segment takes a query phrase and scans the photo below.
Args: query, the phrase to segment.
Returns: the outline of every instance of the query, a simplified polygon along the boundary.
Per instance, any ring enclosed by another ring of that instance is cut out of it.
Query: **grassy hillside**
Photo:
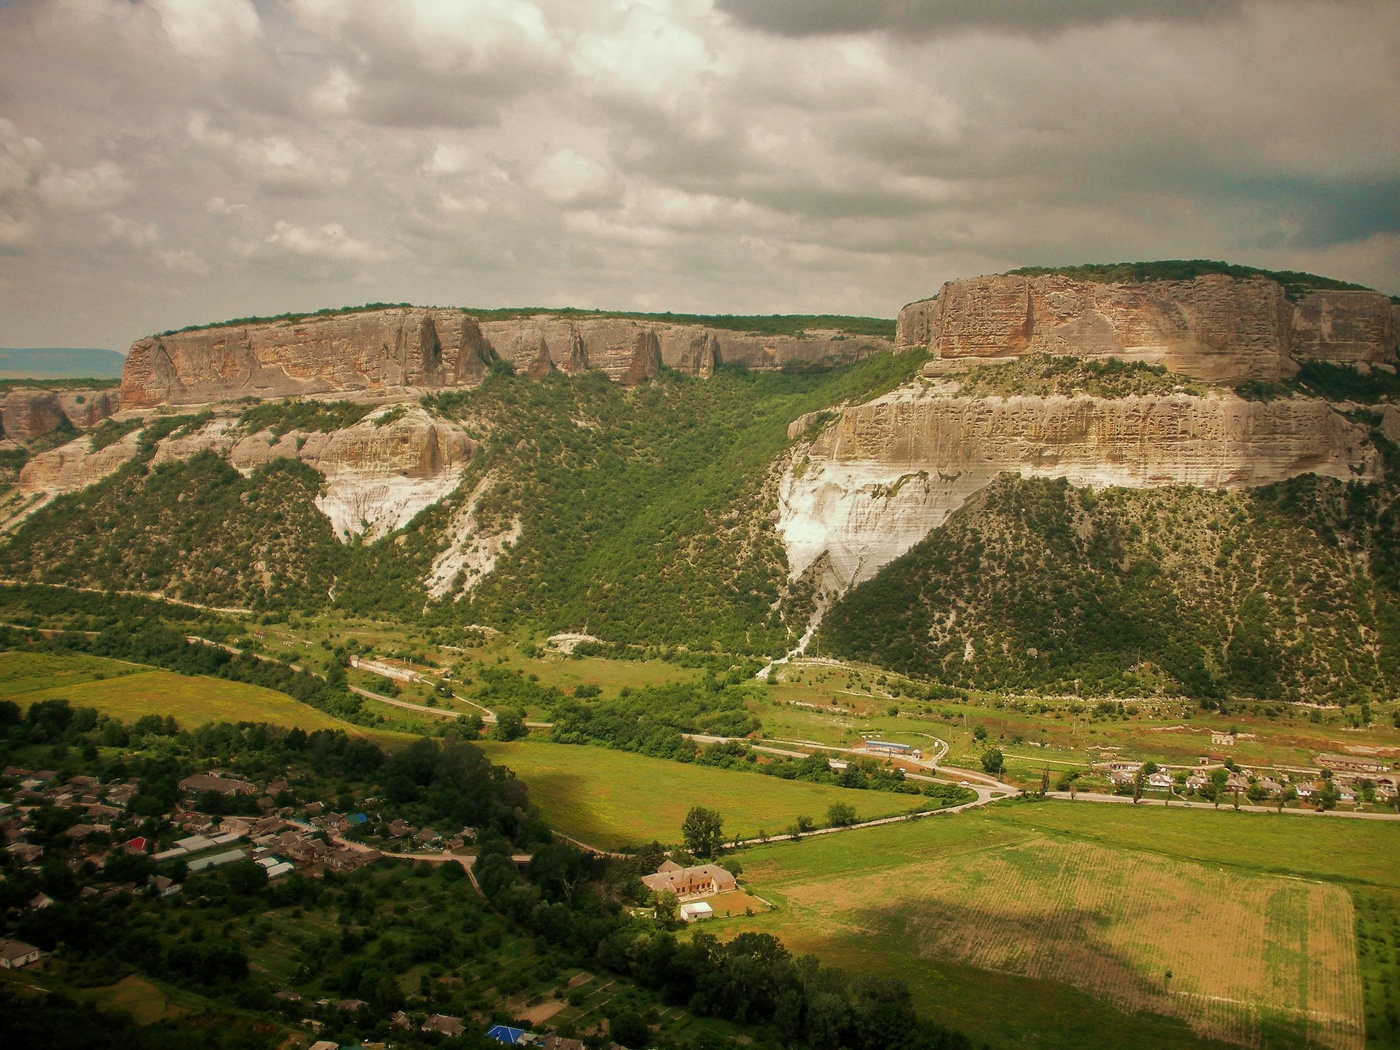
[[[1215,492],[1187,489],[1078,491],[1064,481],[1025,480],[1007,475],[969,501],[942,527],[835,606],[824,618],[816,649],[963,686],[1062,693],[1173,694],[1357,700],[1394,694],[1400,683],[1400,527],[1390,485],[1343,484],[1309,476],[1253,492]]]

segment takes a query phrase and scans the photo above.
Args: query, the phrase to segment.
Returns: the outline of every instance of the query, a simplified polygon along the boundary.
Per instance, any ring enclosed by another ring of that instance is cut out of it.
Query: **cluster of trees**
[[[46,583],[123,590],[156,591],[199,604],[255,608],[322,608],[328,603],[327,595],[348,554],[313,503],[324,481],[318,472],[298,460],[282,459],[260,468],[246,478],[219,455],[205,451],[185,460],[150,468],[140,457],[91,487],[62,496],[27,520],[0,549],[0,568],[13,577],[36,577]],[[146,427],[141,440],[154,443],[157,425],[168,426],[173,420],[163,418]]]
[[[560,743],[590,743],[660,757],[691,761],[708,752],[681,735],[687,733],[720,736],[744,736],[760,727],[758,719],[745,708],[745,689],[729,686],[715,688],[681,683],[623,691],[615,697],[588,700],[559,699],[550,711],[554,723],[551,738]],[[711,753],[718,757],[727,754],[723,749]],[[727,764],[718,760],[710,764]]]
[[[1075,265],[1058,267],[1030,266],[1007,271],[1012,274],[1029,276],[1062,275],[1077,280],[1101,283],[1135,283],[1154,280],[1190,280],[1203,276],[1220,274],[1239,279],[1262,277],[1281,284],[1290,299],[1296,299],[1312,290],[1366,290],[1365,286],[1299,271],[1274,271],[1210,260],[1159,260],[1149,262]]]

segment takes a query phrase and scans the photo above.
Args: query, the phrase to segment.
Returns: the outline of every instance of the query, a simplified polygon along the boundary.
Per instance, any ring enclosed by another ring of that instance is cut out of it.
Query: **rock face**
[[[235,468],[246,474],[281,457],[300,459],[324,475],[327,483],[316,503],[344,541],[356,533],[372,540],[408,523],[417,513],[449,494],[478,446],[457,426],[437,420],[416,405],[395,419],[379,412],[348,428],[330,433],[292,431],[278,437],[266,431],[249,435],[240,434],[228,419],[215,420],[194,433],[166,439],[157,447],[152,465],[183,460],[203,450],[223,451]],[[20,494],[49,498],[90,485],[115,471],[136,454],[139,431],[95,453],[87,440],[80,440],[35,457],[21,471]]]
[[[198,404],[250,396],[262,398],[341,392],[385,392],[393,389],[465,385],[479,383],[490,361],[489,351],[474,320],[458,311],[396,308],[284,321],[208,328],[139,340],[131,347],[122,376],[122,406],[138,409],[163,404]]]
[[[817,331],[803,336],[759,336],[701,327],[617,318],[577,317],[549,314],[480,323],[462,311],[392,308],[285,321],[208,328],[143,339],[133,344],[123,373],[121,404],[130,409],[166,404],[199,404],[245,397],[270,398],[339,393],[389,394],[401,390],[475,385],[481,381],[494,355],[537,379],[555,368],[571,374],[597,368],[619,382],[634,384],[657,375],[663,365],[691,374],[710,375],[721,360],[756,369],[777,369],[789,365],[830,365],[848,363],[892,347],[887,339]]]
[[[938,359],[1006,357],[1037,351],[1088,357],[1115,357],[1165,365],[1169,370],[1207,381],[1232,383],[1250,379],[1276,379],[1294,374],[1298,360],[1316,358],[1337,362],[1371,364],[1391,361],[1400,342],[1400,310],[1380,293],[1357,291],[1318,291],[1290,303],[1282,286],[1263,277],[1242,279],[1210,274],[1190,280],[1101,283],[1077,281],[1058,275],[998,275],[948,282],[936,297],[908,305],[899,314],[897,343],[927,346]]]
[[[19,442],[30,441],[61,426],[65,420],[78,430],[86,430],[109,417],[119,409],[119,398],[116,390],[55,391],[27,388],[15,388],[0,401],[0,426],[4,427],[0,435]]]
[[[1248,401],[1223,392],[1205,398],[1179,394],[1109,400],[1091,397],[943,397],[916,385],[846,411],[795,460],[781,481],[779,526],[794,578],[822,558],[825,587],[839,593],[866,579],[945,521],[969,496],[1005,470],[1038,477],[1064,477],[1077,486],[1154,487],[1186,484],[1214,488],[1267,484],[1307,472],[1344,479],[1374,476],[1376,465],[1364,431],[1319,400]]]

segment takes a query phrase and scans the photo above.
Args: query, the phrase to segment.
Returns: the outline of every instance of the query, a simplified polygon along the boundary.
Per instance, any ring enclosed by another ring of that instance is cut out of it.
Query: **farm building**
[[[1328,754],[1320,754],[1315,757],[1318,765],[1324,768],[1340,771],[1352,772],[1381,773],[1388,771],[1388,766],[1376,758],[1350,755]]]
[[[737,882],[732,874],[720,866],[708,864],[692,867],[682,867],[669,860],[661,865],[656,873],[642,877],[643,883],[656,894],[670,892],[682,899],[705,896],[731,891],[737,888]]]
[[[239,779],[212,774],[198,774],[179,781],[179,788],[182,792],[199,793],[210,791],[229,796],[241,794],[254,794],[258,790],[253,784]]]
[[[688,923],[710,919],[714,917],[714,912],[710,905],[702,901],[697,901],[684,904],[680,907],[680,917],[682,921]]]

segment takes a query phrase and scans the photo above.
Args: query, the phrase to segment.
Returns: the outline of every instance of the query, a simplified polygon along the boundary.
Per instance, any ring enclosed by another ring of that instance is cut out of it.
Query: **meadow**
[[[491,760],[508,766],[529,786],[531,799],[550,826],[589,845],[610,849],[650,842],[679,843],[681,826],[689,809],[698,804],[722,813],[726,838],[779,835],[800,816],[808,816],[822,826],[832,802],[844,802],[854,807],[861,820],[913,811],[928,802],[919,796],[852,790],[671,761],[600,748],[535,741],[504,743],[483,740],[481,745]]]
[[[192,677],[126,663],[85,656],[9,652],[0,654],[0,698],[11,700],[23,709],[40,700],[65,699],[75,706],[88,707],[129,722],[146,715],[173,716],[182,727],[188,728],[214,721],[258,721],[289,727],[298,726],[306,730],[339,729],[363,736],[366,731],[303,704],[282,693],[249,684],[206,676]]]
[[[997,1045],[1015,1045],[1035,1033],[1038,1047],[1109,1044],[1131,1027],[1137,1047],[1168,1047],[1231,1044],[1365,1046],[1366,1013],[1385,1009],[1374,989],[1378,956],[1389,966],[1384,930],[1370,937],[1375,950],[1359,959],[1352,890],[1374,895],[1400,888],[1400,825],[1255,815],[1219,811],[1151,809],[1050,802],[1003,804],[959,815],[749,849],[742,854],[747,885],[779,909],[742,925],[774,932],[790,946],[851,970],[903,977],[931,1017]]]

